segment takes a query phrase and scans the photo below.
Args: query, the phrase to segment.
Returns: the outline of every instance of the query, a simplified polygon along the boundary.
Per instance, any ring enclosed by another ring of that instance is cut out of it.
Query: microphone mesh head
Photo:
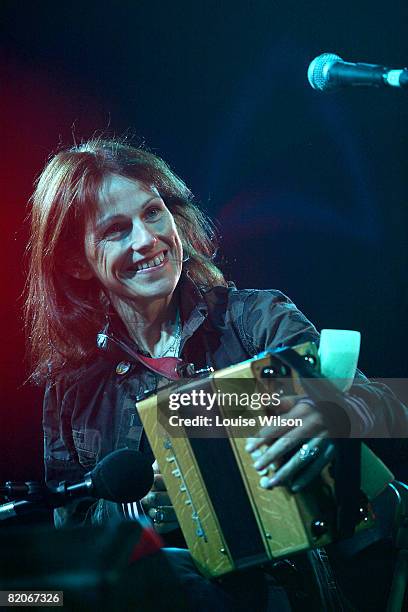
[[[307,74],[309,82],[312,88],[321,91],[325,91],[331,89],[332,86],[330,82],[329,71],[330,67],[335,63],[344,61],[339,56],[333,53],[324,53],[317,57],[310,63]]]
[[[119,449],[109,454],[100,461],[90,473],[91,478],[93,485],[93,494],[97,497],[121,503],[130,502],[140,499],[145,496],[152,486],[154,478],[151,462],[148,458],[140,452],[127,449]]]

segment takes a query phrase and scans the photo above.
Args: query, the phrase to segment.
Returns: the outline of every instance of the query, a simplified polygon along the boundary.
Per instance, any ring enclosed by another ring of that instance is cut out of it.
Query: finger
[[[297,438],[303,438],[307,439],[317,434],[326,429],[324,423],[321,413],[315,410],[308,404],[302,402],[298,404],[286,415],[291,418],[286,421],[290,421],[276,426],[265,427],[259,432],[263,439],[265,444],[270,445],[277,439],[283,435],[293,436]]]
[[[301,443],[313,437],[323,438],[328,437],[328,431],[323,428],[318,415],[310,414],[307,418],[303,419],[302,427],[293,428],[290,432],[273,441],[267,437],[263,439],[267,446],[260,457],[255,460],[254,467],[258,470],[262,470],[266,468],[271,464]]]
[[[148,515],[153,521],[156,525],[164,523],[168,523],[177,521],[176,514],[172,506],[159,506],[155,508],[151,508],[148,512]]]
[[[270,426],[262,428],[258,433],[257,437],[249,438],[247,439],[245,449],[248,452],[253,455],[259,451],[262,446],[266,445],[270,445],[281,436],[285,433],[290,431],[294,427],[287,425],[283,426]]]
[[[288,411],[296,405],[306,398],[302,396],[298,396],[292,395],[291,396],[287,395],[288,396],[281,396],[279,406],[276,407],[278,412],[286,412]]]
[[[257,471],[261,471],[269,467],[276,470],[276,462],[279,458],[287,453],[299,444],[299,439],[293,436],[283,436],[271,446],[265,450],[259,458],[255,461],[254,466]]]
[[[302,397],[286,414],[286,418],[297,419],[301,419],[303,437],[307,438],[317,430],[319,424],[322,425],[322,418],[320,413],[314,409],[314,407],[309,401],[305,401]],[[270,445],[277,439],[286,433],[293,431],[295,436],[298,437],[298,431],[299,427],[295,427],[286,423],[282,425],[268,426],[261,429],[255,437],[248,438],[246,443],[245,450],[250,453],[255,451],[265,444]],[[313,425],[312,429],[307,429],[305,425]],[[309,423],[307,422],[309,418]]]
[[[318,457],[309,465],[301,473],[292,483],[291,487],[291,491],[295,493],[300,491],[312,482],[321,472],[328,463],[332,460],[336,448],[332,442],[327,440],[320,457]]]
[[[150,491],[141,501],[143,508],[146,510],[160,506],[172,506],[171,501],[169,496],[167,492],[161,491]]]
[[[163,477],[160,473],[156,473],[154,476],[154,480],[152,488],[152,491],[166,491],[167,489]]]
[[[266,443],[274,438],[278,437],[287,431],[296,430],[300,427],[294,423],[300,422],[302,429],[307,421],[314,421],[323,424],[322,416],[309,401],[301,400],[294,405],[285,415],[285,419],[277,419],[277,425],[269,425],[262,428],[257,437],[259,436],[264,437]]]
[[[268,477],[264,476],[260,481],[260,485],[264,488],[271,488],[275,486],[285,485],[291,482],[294,477],[300,472],[308,468],[308,464],[315,464],[321,457],[326,446],[325,442],[320,436],[312,439],[303,445],[301,449],[296,453],[287,461],[283,465],[272,477]],[[319,466],[322,465],[318,470],[314,470],[313,474],[317,475],[321,470],[329,459],[324,459],[323,463],[319,460]]]
[[[257,450],[261,446],[265,443],[264,442],[263,438],[262,438],[259,433],[259,437],[255,437],[247,438],[245,446],[245,451],[249,453],[252,453]]]

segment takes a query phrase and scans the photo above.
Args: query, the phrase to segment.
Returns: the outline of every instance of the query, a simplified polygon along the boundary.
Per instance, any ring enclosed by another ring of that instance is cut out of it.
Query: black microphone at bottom
[[[42,508],[54,508],[62,506],[76,498],[87,497],[99,498],[120,503],[130,502],[143,498],[152,487],[154,478],[152,466],[146,456],[140,452],[127,449],[120,449],[111,453],[98,463],[92,471],[86,474],[83,481],[75,483],[62,482],[56,487],[44,487],[31,499],[21,499],[0,505],[0,520],[4,520]]]

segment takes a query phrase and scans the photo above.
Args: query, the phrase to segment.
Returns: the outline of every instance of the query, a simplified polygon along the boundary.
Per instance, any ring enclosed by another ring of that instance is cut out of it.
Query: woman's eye
[[[126,227],[123,224],[117,223],[110,225],[103,233],[103,238],[107,239],[112,238],[118,237],[120,235],[125,231],[126,231]]]
[[[162,210],[161,208],[157,206],[153,206],[146,211],[146,216],[148,219],[153,220],[159,217],[162,212]]]

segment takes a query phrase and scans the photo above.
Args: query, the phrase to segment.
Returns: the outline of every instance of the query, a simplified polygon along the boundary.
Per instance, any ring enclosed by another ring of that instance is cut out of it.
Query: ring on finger
[[[310,460],[316,457],[320,452],[320,448],[317,446],[310,448],[308,444],[303,444],[301,448],[298,453],[299,458],[302,462]]]

